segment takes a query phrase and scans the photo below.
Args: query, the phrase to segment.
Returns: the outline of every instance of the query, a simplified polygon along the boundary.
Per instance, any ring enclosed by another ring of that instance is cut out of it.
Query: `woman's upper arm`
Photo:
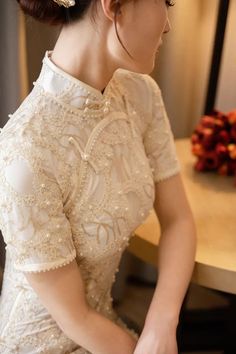
[[[63,199],[60,186],[55,176],[54,166],[50,152],[36,146],[30,146],[25,142],[15,147],[11,143],[9,148],[2,151],[0,158],[0,225],[7,250],[11,259],[12,265],[16,270],[24,272],[26,278],[45,306],[57,322],[64,327],[67,321],[71,321],[74,315],[79,320],[85,315],[87,307],[86,303],[83,283],[78,265],[76,261],[76,250],[73,242],[71,225],[64,211]]]
[[[162,227],[165,227],[178,220],[185,220],[191,218],[192,220],[192,214],[191,210],[186,193],[183,183],[182,178],[180,173],[179,173],[160,182],[155,183],[155,198],[154,207],[159,220]]]
[[[11,143],[9,147],[1,152],[0,159],[0,226],[7,249],[11,257],[12,266],[17,270],[27,272],[37,272],[50,270],[70,263],[76,256],[76,252],[73,241],[70,222],[65,214],[61,189],[56,178],[51,153],[45,149],[30,145],[25,141],[21,143]]]
[[[70,328],[73,323],[77,323],[78,326],[83,324],[88,311],[88,306],[85,295],[84,285],[80,270],[77,264],[76,259],[67,265],[53,270],[37,273],[25,273],[27,280],[39,297],[41,301],[58,324],[62,330],[66,333],[68,328]]]
[[[173,133],[170,124],[160,90],[157,84],[151,77],[147,76],[147,83],[150,91],[151,109],[150,114],[151,118],[145,130],[143,138],[144,147],[152,169],[154,182],[159,182],[164,180],[179,173],[181,169],[176,150]]]
[[[154,207],[162,227],[167,226],[177,220],[189,218],[191,217],[191,210],[188,202],[181,175],[181,166],[177,154],[174,137],[164,104],[161,92],[157,84],[152,78],[147,75],[146,78],[150,92],[151,106],[151,118],[144,133],[144,145],[146,153],[153,171],[153,178],[155,185],[155,198]]]

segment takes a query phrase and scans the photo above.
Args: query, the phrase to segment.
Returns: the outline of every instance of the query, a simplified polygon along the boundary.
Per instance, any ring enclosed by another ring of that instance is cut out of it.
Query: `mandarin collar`
[[[96,106],[98,109],[101,105],[101,109],[109,100],[109,94],[111,91],[111,87],[114,80],[115,72],[112,77],[105,89],[103,93],[97,89],[83,82],[69,74],[63,70],[59,67],[51,60],[52,50],[47,50],[43,59],[42,62],[43,63],[40,74],[34,85],[40,85],[43,90],[51,94],[61,101],[74,107],[78,108],[82,108]]]

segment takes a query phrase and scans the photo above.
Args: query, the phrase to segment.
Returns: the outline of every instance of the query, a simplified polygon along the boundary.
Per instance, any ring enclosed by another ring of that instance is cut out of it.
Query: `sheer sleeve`
[[[151,119],[145,131],[144,136],[144,144],[145,150],[150,162],[151,167],[153,170],[154,181],[158,182],[177,174],[180,170],[180,165],[179,161],[177,157],[173,134],[171,128],[169,120],[167,116],[160,89],[154,80],[149,76],[147,76],[147,80],[149,80],[149,85],[151,88],[151,97],[152,101],[151,106]]]
[[[54,172],[52,166],[52,159],[49,153],[40,149],[36,154],[36,149],[26,144],[20,145],[16,143],[15,148],[5,148],[1,151],[0,158],[0,226],[6,246],[15,268],[22,271],[31,272],[45,271],[62,266],[70,262],[76,257],[76,253],[72,238],[70,224],[63,210],[62,194]]]

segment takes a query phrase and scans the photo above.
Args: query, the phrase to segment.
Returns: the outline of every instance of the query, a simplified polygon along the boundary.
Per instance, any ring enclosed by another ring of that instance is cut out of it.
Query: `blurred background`
[[[162,91],[175,139],[189,137],[204,111],[212,61],[212,54],[216,29],[217,18],[220,0],[197,0],[193,1],[185,0],[177,1],[175,8],[170,8],[169,12],[172,29],[165,38],[152,75],[158,83]],[[4,126],[8,119],[8,115],[13,113],[32,88],[32,84],[38,77],[45,51],[53,48],[60,30],[58,27],[50,27],[25,16],[20,12],[16,1],[0,1],[0,123],[0,127]],[[113,291],[117,309],[126,320],[138,330],[142,327],[146,312],[152,296],[156,278],[156,270],[125,252]],[[236,1],[230,1],[223,51],[215,102],[215,108],[225,112],[236,108],[236,91],[234,86],[236,81],[236,47],[234,41],[234,36],[236,29]],[[227,306],[227,300],[217,293],[195,285],[191,285],[188,299],[187,308],[192,309],[208,309]],[[4,263],[4,244],[0,236],[0,263],[3,271]]]

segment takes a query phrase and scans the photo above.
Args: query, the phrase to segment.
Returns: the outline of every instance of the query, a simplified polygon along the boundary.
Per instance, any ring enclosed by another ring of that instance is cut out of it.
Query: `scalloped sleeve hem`
[[[168,179],[177,175],[181,172],[181,168],[179,164],[176,167],[171,170],[169,170],[165,172],[156,174],[156,176],[154,173],[154,177],[153,179],[155,183],[158,183]]]
[[[56,269],[64,266],[69,264],[70,263],[75,259],[76,259],[76,252],[74,249],[72,253],[67,258],[63,259],[60,261],[51,262],[38,264],[34,264],[20,265],[14,264],[15,269],[24,272],[30,272],[35,273],[44,272]]]

